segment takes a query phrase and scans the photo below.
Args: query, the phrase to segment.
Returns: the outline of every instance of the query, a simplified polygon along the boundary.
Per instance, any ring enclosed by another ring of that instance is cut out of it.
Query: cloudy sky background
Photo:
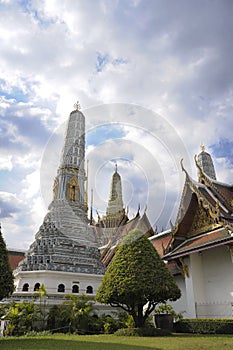
[[[160,229],[169,227],[170,217],[174,223],[184,178],[178,163],[182,157],[189,172],[196,178],[193,156],[199,152],[202,142],[213,157],[218,179],[223,182],[232,183],[233,143],[232,135],[233,95],[233,2],[229,0],[169,0],[101,0],[97,1],[85,0],[30,0],[0,0],[0,127],[1,131],[0,176],[0,217],[3,235],[9,248],[27,249],[42,222],[52,195],[52,185],[59,159],[66,122],[76,100],[79,100],[86,119],[87,157],[89,161],[89,187],[94,189],[94,208],[103,214],[108,200],[110,179],[116,162],[123,181],[124,201],[130,216],[136,213],[139,202],[143,213],[147,205],[147,212],[152,224]]]

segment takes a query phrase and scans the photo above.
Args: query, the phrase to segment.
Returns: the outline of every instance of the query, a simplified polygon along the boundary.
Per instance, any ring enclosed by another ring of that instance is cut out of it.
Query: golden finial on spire
[[[203,143],[201,146],[201,152],[204,152],[205,151],[205,147]]]
[[[75,110],[78,111],[82,108],[81,107],[79,101],[77,101],[74,105]]]

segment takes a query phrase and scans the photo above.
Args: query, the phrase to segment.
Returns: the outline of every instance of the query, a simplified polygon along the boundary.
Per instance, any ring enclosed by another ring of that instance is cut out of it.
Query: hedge
[[[121,336],[141,336],[145,337],[162,336],[167,336],[172,334],[170,332],[165,330],[159,329],[152,327],[145,327],[143,328],[122,328],[117,330],[114,334],[114,335]]]
[[[233,319],[183,319],[173,324],[175,325],[174,326],[174,331],[178,333],[188,333],[209,334],[233,334]]]

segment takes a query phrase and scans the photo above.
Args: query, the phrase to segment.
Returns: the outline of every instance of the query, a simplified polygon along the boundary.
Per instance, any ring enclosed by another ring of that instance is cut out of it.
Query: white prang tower
[[[51,301],[61,299],[65,294],[74,293],[84,293],[95,294],[104,273],[104,266],[99,262],[100,255],[95,237],[93,228],[88,224],[87,213],[87,198],[85,188],[86,175],[84,166],[85,162],[85,118],[77,102],[75,106],[76,109],[70,113],[60,163],[54,183],[53,192],[53,200],[41,226],[35,237],[35,240],[30,247],[25,258],[14,272],[15,277],[16,291],[13,297],[22,298],[27,295],[27,297],[34,294],[37,289],[43,284]]]

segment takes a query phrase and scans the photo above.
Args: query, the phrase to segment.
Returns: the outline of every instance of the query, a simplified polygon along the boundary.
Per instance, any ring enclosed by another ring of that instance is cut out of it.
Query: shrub
[[[27,337],[40,336],[48,336],[52,334],[50,331],[46,330],[42,331],[37,331],[33,330],[28,332],[24,335]]]
[[[157,329],[153,327],[144,327],[142,328],[124,328],[117,330],[114,334],[118,336],[141,336],[145,337],[160,336],[164,336],[171,335],[171,333],[165,330],[159,329]]]
[[[123,316],[119,314],[117,318],[116,316],[115,318],[109,315],[104,315],[100,316],[99,321],[101,325],[101,328],[99,329],[99,333],[112,334],[118,330],[120,328],[124,328],[125,326],[125,315]]]
[[[233,334],[233,319],[184,319],[174,324],[174,330],[179,333],[189,333],[210,334]]]

